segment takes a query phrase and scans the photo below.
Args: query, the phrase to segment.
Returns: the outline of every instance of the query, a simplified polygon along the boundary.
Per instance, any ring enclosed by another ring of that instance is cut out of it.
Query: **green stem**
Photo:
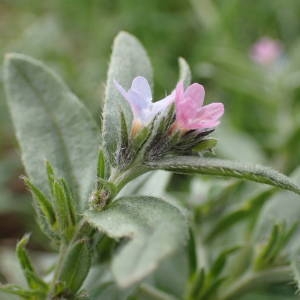
[[[93,233],[93,231],[85,220],[81,220],[78,224],[73,236],[72,240],[68,243],[68,245],[64,242],[61,243],[59,251],[58,259],[54,269],[54,274],[52,280],[50,284],[50,287],[48,295],[48,300],[52,299],[54,294],[55,294],[55,289],[61,270],[64,261],[68,252],[68,248],[69,250],[75,242],[84,236],[90,238]]]
[[[131,166],[130,168],[120,172],[117,169],[112,175],[109,180],[110,181],[114,184],[115,184],[117,188],[117,192],[116,194],[129,182],[131,181],[140,175],[146,173],[150,169],[142,165],[138,165],[136,166]]]
[[[50,287],[48,295],[48,299],[50,300],[54,294],[55,292],[55,286],[58,280],[58,278],[64,258],[66,252],[68,247],[63,243],[62,243],[59,250],[59,254],[57,262],[55,266],[54,273],[52,280],[50,284]]]
[[[126,184],[134,179],[139,176],[151,170],[146,166],[139,162],[131,164],[128,168],[124,169],[113,168],[109,177],[108,180],[98,179],[100,184],[94,192],[92,197],[90,199],[90,206],[94,209],[100,211],[116,197],[120,191]]]
[[[250,272],[245,275],[228,289],[223,295],[218,298],[218,300],[224,300],[239,299],[241,295],[242,295],[254,289],[256,289],[267,284],[272,284],[289,282],[293,279],[292,270],[288,265],[283,267],[279,267],[266,270],[258,272]]]

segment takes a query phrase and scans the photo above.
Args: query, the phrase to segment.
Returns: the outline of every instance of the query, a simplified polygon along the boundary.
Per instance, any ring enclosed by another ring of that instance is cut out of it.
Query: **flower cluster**
[[[192,83],[185,91],[183,82],[179,82],[173,92],[164,98],[156,102],[152,102],[153,98],[149,84],[144,77],[138,76],[133,81],[129,90],[127,91],[115,80],[115,86],[124,98],[126,99],[130,106],[134,117],[131,131],[132,137],[141,140],[140,134],[146,137],[148,143],[144,142],[147,148],[147,156],[145,160],[149,160],[160,157],[168,153],[184,154],[189,152],[203,140],[205,136],[212,132],[219,123],[224,111],[224,107],[222,103],[212,103],[204,106],[205,91],[203,86],[197,83]],[[141,130],[148,128],[147,135]],[[126,155],[128,157],[128,150]]]
[[[115,86],[130,105],[134,116],[134,121],[139,122],[145,126],[149,124],[157,114],[166,110],[169,105],[175,102],[176,112],[176,118],[175,125],[178,129],[183,131],[190,130],[201,130],[215,128],[220,122],[219,120],[224,112],[224,107],[222,103],[213,103],[203,106],[204,103],[205,91],[203,86],[197,83],[192,84],[184,91],[183,82],[179,82],[175,90],[169,95],[163,99],[154,103],[152,101],[152,96],[151,89],[147,81],[144,77],[138,76],[133,81],[130,89],[127,91],[115,80]]]

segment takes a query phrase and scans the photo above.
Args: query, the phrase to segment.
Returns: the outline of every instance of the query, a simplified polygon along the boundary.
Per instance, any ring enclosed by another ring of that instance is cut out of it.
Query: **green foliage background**
[[[219,139],[217,150],[217,156],[233,159],[267,164],[287,174],[295,170],[300,164],[300,21],[300,2],[295,0],[270,0],[251,1],[229,0],[153,0],[149,1],[131,0],[55,0],[48,1],[32,0],[0,0],[0,51],[1,63],[6,52],[20,52],[42,60],[60,74],[75,93],[90,109],[99,124],[109,57],[113,38],[121,30],[126,30],[138,37],[149,53],[154,67],[155,98],[159,99],[174,88],[178,75],[177,57],[182,56],[190,63],[193,73],[193,81],[203,83],[207,89],[207,102],[216,100],[224,102],[226,111],[222,124],[215,134]],[[43,250],[43,236],[39,234],[32,217],[33,213],[28,195],[18,176],[23,174],[19,153],[5,103],[2,83],[0,85],[0,248],[2,257],[8,247],[27,230],[34,231],[32,248]],[[249,52],[253,43],[262,36],[269,36],[282,42],[284,52],[280,62],[272,68],[257,66],[249,57]],[[186,187],[184,180],[180,179],[182,189],[177,191],[179,195]],[[171,184],[177,185],[178,177],[173,177]],[[283,289],[282,294],[292,295],[288,289]],[[0,62],[0,82],[2,67]],[[285,299],[281,296],[277,299]]]

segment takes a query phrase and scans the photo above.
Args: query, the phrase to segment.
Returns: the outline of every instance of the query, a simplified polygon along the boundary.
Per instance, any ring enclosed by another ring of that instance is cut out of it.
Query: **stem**
[[[128,167],[124,169],[113,168],[109,177],[108,180],[98,179],[100,184],[94,192],[90,200],[90,206],[94,209],[100,211],[115,198],[120,191],[126,184],[134,179],[139,176],[151,170],[140,162],[137,162],[132,164]]]
[[[68,254],[68,249],[72,247],[73,244],[83,236],[90,238],[93,232],[94,231],[87,227],[87,222],[86,224],[85,220],[81,220],[78,224],[73,236],[72,240],[69,241],[67,245],[65,241],[62,241],[61,245],[60,246],[58,259],[54,269],[54,274],[52,280],[50,284],[50,287],[48,295],[48,300],[52,299],[55,292],[56,285],[63,265],[63,262],[66,258],[67,252]]]
[[[52,295],[54,295],[55,291],[55,286],[57,282],[58,278],[61,268],[64,257],[67,251],[67,245],[66,247],[65,243],[62,243],[59,250],[59,254],[57,262],[55,266],[54,273],[52,280],[50,284],[50,287],[48,295],[48,299],[52,299]]]
[[[142,165],[138,165],[136,166],[132,166],[128,169],[124,170],[125,171],[113,173],[109,181],[116,185],[117,189],[117,193],[129,182],[134,179],[140,175],[150,170],[146,167]]]
[[[289,282],[293,279],[291,267],[287,266],[279,267],[253,273],[254,272],[250,272],[244,276],[234,284],[221,296],[217,299],[220,300],[239,299],[239,295],[240,296],[248,292],[261,286],[265,286],[265,284],[269,284]]]

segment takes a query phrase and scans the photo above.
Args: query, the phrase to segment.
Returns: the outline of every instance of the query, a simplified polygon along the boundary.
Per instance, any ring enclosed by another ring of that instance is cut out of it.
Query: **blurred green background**
[[[94,113],[99,123],[106,75],[113,38],[121,30],[126,30],[138,37],[147,50],[153,63],[155,78],[155,98],[159,99],[174,88],[178,77],[177,59],[180,55],[187,60],[193,72],[193,81],[204,84],[207,92],[206,101],[221,101],[225,103],[225,114],[222,124],[215,134],[219,140],[216,152],[219,157],[267,164],[287,174],[291,173],[300,163],[300,0],[262,0],[252,1],[230,0],[153,0],[149,1],[133,0],[0,0],[0,204],[0,245],[14,245],[16,239],[29,230],[38,233],[33,221],[30,199],[19,177],[23,172],[12,126],[4,99],[1,70],[4,56],[6,52],[20,52],[42,60],[61,75],[70,87]],[[281,55],[269,64],[260,64],[252,60],[250,54],[252,46],[263,36],[280,41],[282,46]],[[32,247],[42,248],[41,237],[37,233]]]

